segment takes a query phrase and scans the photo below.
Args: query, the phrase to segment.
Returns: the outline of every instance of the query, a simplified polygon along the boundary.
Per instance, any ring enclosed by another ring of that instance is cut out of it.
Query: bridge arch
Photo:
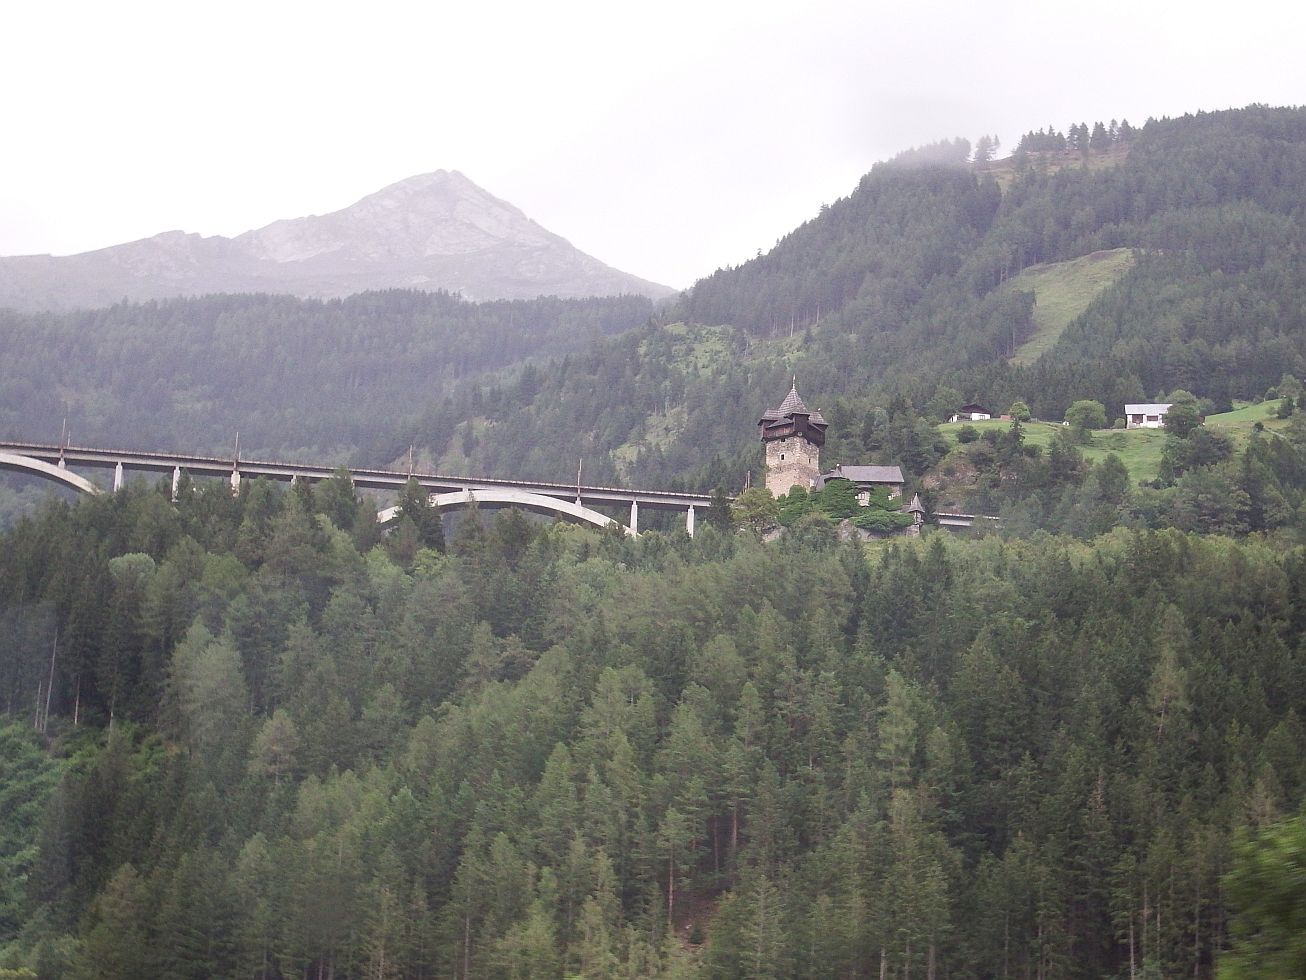
[[[103,490],[83,477],[66,469],[44,461],[22,455],[4,452],[0,452],[0,469],[30,473],[62,483],[82,492],[93,495],[103,493]]]
[[[431,504],[441,510],[461,508],[476,504],[492,504],[513,506],[538,512],[549,513],[565,516],[603,528],[614,524],[622,528],[627,536],[635,536],[635,532],[609,517],[582,505],[566,500],[520,490],[494,488],[456,491],[442,494],[432,494],[430,498]],[[395,519],[399,508],[393,506],[378,513],[378,522],[385,524]]]

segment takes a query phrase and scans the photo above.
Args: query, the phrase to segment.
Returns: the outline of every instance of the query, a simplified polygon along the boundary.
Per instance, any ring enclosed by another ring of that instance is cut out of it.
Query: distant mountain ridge
[[[631,294],[660,298],[673,294],[673,289],[611,268],[539,225],[511,204],[492,196],[458,171],[439,170],[397,182],[341,210],[324,215],[281,220],[231,238],[170,231],[141,240],[70,256],[35,255],[0,258],[0,305],[28,311],[102,307],[126,298],[135,301],[212,293],[284,293],[303,297],[334,298],[374,289],[403,288],[450,291],[471,300],[526,299],[544,295],[571,297]]]

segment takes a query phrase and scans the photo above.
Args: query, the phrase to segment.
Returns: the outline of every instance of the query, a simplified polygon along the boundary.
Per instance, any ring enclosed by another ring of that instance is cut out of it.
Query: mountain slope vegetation
[[[445,396],[462,380],[520,365],[523,361],[566,354],[646,322],[654,307],[646,297],[524,300],[474,304],[450,294],[394,290],[325,301],[263,295],[216,296],[114,306],[100,311],[40,315],[0,311],[0,428],[8,437],[32,441],[57,439],[64,418],[79,441],[124,447],[231,448],[237,431],[247,452],[380,463],[422,407]]]
[[[514,443],[535,417],[547,419],[568,386],[584,386],[583,373],[604,377],[587,418],[605,419],[584,448],[587,458],[638,442],[643,418],[681,406],[690,420],[676,439],[661,438],[632,471],[660,475],[668,457],[691,479],[705,479],[715,458],[728,460],[737,487],[755,453],[751,424],[797,373],[803,392],[831,420],[829,462],[848,461],[875,451],[862,434],[875,412],[945,418],[961,401],[976,400],[1002,408],[1023,399],[1038,418],[1059,419],[1074,400],[1096,399],[1119,415],[1125,402],[1149,400],[1183,387],[1224,411],[1234,399],[1256,400],[1286,374],[1306,374],[1306,292],[1301,195],[1306,188],[1306,110],[1254,108],[1150,121],[1102,155],[1054,153],[1021,149],[1003,164],[968,164],[965,141],[947,143],[874,167],[850,196],[832,204],[760,257],[702,280],[660,321],[727,326],[734,332],[728,354],[709,376],[657,361],[674,339],[613,342],[533,376],[529,393],[496,388],[489,417],[514,421],[500,433]],[[1056,342],[1030,363],[1016,353],[1039,334],[1034,289],[1020,289],[1022,271],[1046,264],[1083,262],[1098,253],[1132,257],[1067,320]],[[615,378],[642,378],[665,387],[661,398],[644,397],[642,387],[620,386],[605,413],[602,404]],[[482,456],[491,467],[498,451],[488,439]],[[455,398],[449,417],[472,414]],[[705,438],[704,425],[723,432],[725,441]]]
[[[1030,267],[1009,281],[1006,288],[1014,292],[1028,292],[1034,295],[1034,306],[1031,316],[1034,333],[1016,348],[1011,361],[1020,364],[1030,364],[1058,340],[1070,322],[1082,314],[1101,291],[1107,288],[1132,267],[1135,259],[1132,250],[1121,248],[1097,252],[1062,262]]]
[[[1306,689],[1306,553],[1285,543],[1119,530],[1090,544],[1066,538],[903,541],[874,558],[810,522],[773,546],[744,531],[626,538],[565,526],[542,528],[511,511],[486,524],[462,520],[442,554],[399,532],[382,542],[345,480],[309,491],[248,483],[236,499],[217,482],[170,502],[166,490],[140,488],[47,509],[0,539],[0,731],[3,840],[10,886],[0,891],[0,968],[35,977],[563,977],[789,977],[906,975],[1095,977],[1138,972],[1210,978],[1238,908],[1220,885],[1240,835],[1293,812],[1306,788],[1306,731],[1298,714]]]

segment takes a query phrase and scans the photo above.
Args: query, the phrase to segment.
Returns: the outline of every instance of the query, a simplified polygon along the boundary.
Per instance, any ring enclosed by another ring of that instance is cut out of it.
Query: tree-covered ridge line
[[[1028,164],[1030,154],[1068,152],[1086,156],[1091,153],[1107,153],[1115,149],[1128,146],[1133,140],[1135,131],[1128,121],[1111,119],[1109,124],[1099,120],[1094,123],[1091,129],[1086,122],[1073,123],[1063,132],[1051,126],[1037,131],[1030,131],[1022,135],[1013,154],[1013,163],[1019,165]],[[977,143],[976,162],[981,163],[988,159],[980,150],[986,148],[990,154],[995,150],[991,137],[986,147],[982,139]]]
[[[325,301],[266,295],[216,296],[114,306],[103,310],[62,314],[0,313],[0,428],[13,438],[57,439],[65,418],[76,437],[86,443],[199,450],[231,447],[236,431],[248,451],[333,457],[332,462],[388,463],[399,432],[425,406],[446,397],[459,382],[585,348],[593,341],[644,324],[654,310],[647,297],[470,302],[449,294],[394,290]]]
[[[0,609],[37,625],[3,655],[6,712],[22,727],[34,689],[51,673],[49,630],[59,632],[50,722],[59,785],[31,766],[6,780],[49,800],[39,820],[3,825],[24,842],[25,887],[3,893],[0,965],[46,976],[563,976],[877,976],[880,969],[942,976],[1212,974],[1234,912],[1221,885],[1239,828],[1263,827],[1301,807],[1306,739],[1298,713],[1305,692],[1306,550],[1273,542],[1120,530],[1092,541],[925,538],[868,553],[804,518],[775,546],[719,529],[633,540],[505,515],[458,522],[444,551],[422,547],[418,525],[380,544],[346,481],[281,493],[256,481],[234,499],[216,483],[171,504],[163,486],[53,506],[0,539]]]

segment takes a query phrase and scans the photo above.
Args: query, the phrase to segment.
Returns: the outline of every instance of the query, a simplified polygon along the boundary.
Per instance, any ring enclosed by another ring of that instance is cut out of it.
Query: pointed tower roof
[[[806,415],[812,422],[822,425],[826,424],[819,411],[812,411],[807,407],[796,390],[796,376],[792,381],[790,391],[785,397],[779,407],[770,409],[764,413],[760,421],[762,424],[797,415]]]
[[[920,514],[925,514],[925,509],[922,504],[920,499],[919,492],[913,494],[912,500],[906,510],[907,513]]]
[[[797,392],[795,378],[789,391],[779,407],[767,410],[759,420],[763,441],[787,438],[796,433],[819,447],[824,441],[824,431],[829,426],[819,412],[809,410]]]
[[[788,393],[777,411],[780,416],[798,413],[810,414],[807,408],[798,394],[796,388],[796,377],[792,384],[790,392]]]

